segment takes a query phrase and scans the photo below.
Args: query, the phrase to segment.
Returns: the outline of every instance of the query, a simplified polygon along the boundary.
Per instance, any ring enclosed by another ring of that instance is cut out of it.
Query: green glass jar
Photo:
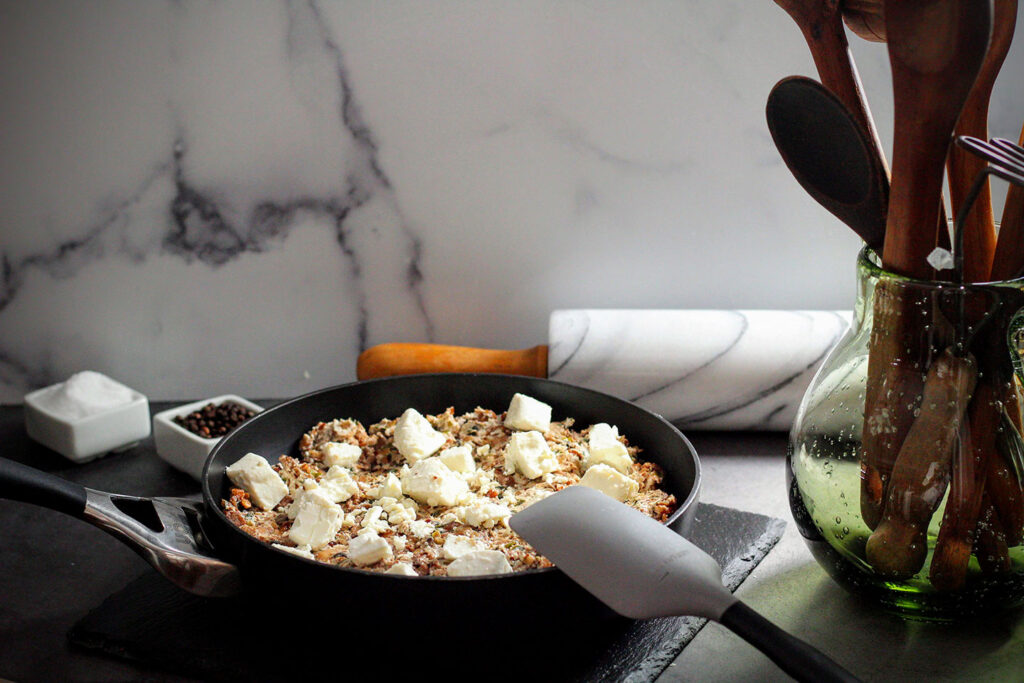
[[[787,471],[791,511],[813,555],[831,576],[848,589],[908,618],[942,621],[1024,605],[1024,459],[1021,345],[1024,327],[1024,280],[970,285],[908,279],[882,270],[874,253],[865,248],[857,262],[858,292],[852,325],[821,366],[804,397],[791,432]]]

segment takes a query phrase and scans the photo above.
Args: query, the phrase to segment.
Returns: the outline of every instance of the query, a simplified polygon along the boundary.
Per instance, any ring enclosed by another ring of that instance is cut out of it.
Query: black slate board
[[[322,673],[336,678],[359,676],[362,665],[377,668],[378,677],[387,678],[411,671],[454,679],[460,675],[491,680],[534,678],[542,671],[546,679],[652,682],[679,654],[707,621],[693,616],[634,621],[621,618],[598,624],[581,624],[574,633],[544,633],[541,624],[535,633],[497,636],[488,662],[471,654],[478,648],[460,648],[460,643],[430,629],[430,624],[408,624],[397,614],[393,632],[361,630],[359,622],[341,614],[326,627],[309,627],[303,615],[317,614],[316,596],[298,595],[294,617],[279,624],[284,639],[272,645],[261,642],[249,627],[249,603],[204,599],[182,592],[151,570],[105,600],[71,629],[67,638],[78,646],[204,680],[286,680],[309,676],[322,662]],[[734,591],[778,541],[786,524],[783,520],[710,504],[700,504],[689,539],[716,559],[723,568],[723,584]],[[500,659],[519,663],[515,670],[495,670],[493,652],[505,653]],[[276,669],[274,662],[285,659],[304,662]]]

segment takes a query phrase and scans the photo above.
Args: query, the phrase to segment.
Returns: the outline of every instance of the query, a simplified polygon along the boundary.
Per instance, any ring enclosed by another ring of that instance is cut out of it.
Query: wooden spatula
[[[1024,187],[1010,185],[1006,195],[991,276],[994,281],[1017,277],[1024,273]],[[1024,147],[1024,128],[1022,128],[1019,144]]]
[[[963,135],[988,140],[989,101],[996,78],[1009,51],[1013,38],[1017,12],[1017,0],[994,0],[992,37],[989,49],[955,128],[955,136]],[[990,277],[997,239],[989,184],[986,183],[981,189],[963,223],[963,277],[966,282],[984,282]],[[984,160],[954,145],[950,150],[947,167],[952,208],[951,215],[956,216],[966,199],[972,184],[985,165]]]
[[[885,5],[885,25],[893,78],[895,119],[891,185],[883,263],[888,269],[912,277],[927,279],[933,274],[926,258],[935,246],[939,221],[945,163],[954,128],[983,62],[988,47],[992,23],[990,0],[899,0]]]

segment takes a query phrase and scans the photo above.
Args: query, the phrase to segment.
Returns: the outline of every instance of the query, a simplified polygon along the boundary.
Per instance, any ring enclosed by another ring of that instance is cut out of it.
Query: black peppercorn
[[[226,402],[216,405],[211,402],[190,414],[173,417],[174,422],[191,432],[204,438],[217,438],[223,436],[243,422],[255,414],[252,410],[233,402]]]

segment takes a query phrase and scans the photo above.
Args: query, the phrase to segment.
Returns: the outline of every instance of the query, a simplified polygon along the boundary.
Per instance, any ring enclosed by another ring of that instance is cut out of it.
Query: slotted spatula
[[[714,559],[664,525],[594,489],[583,486],[570,486],[532,505],[510,518],[510,526],[579,585],[623,616],[637,619],[687,615],[700,616],[719,622],[763,652],[784,671],[801,682],[851,682],[859,680],[816,649],[785,632],[739,601],[722,583],[720,567]]]

